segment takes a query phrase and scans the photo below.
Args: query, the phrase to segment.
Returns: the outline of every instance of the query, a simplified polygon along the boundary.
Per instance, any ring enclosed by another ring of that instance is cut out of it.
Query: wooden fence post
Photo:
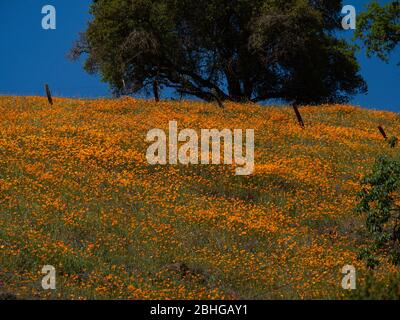
[[[45,89],[49,104],[52,105],[53,105],[53,100],[51,94],[50,89],[48,84],[45,84]]]
[[[299,125],[304,129],[305,127],[304,122],[301,115],[299,110],[296,104],[294,104],[292,105],[298,121]]]
[[[387,140],[388,137],[387,136],[383,127],[382,126],[378,126],[378,128],[384,139]]]
[[[158,81],[156,80],[154,80],[153,85],[153,90],[155,101],[158,102],[160,101],[159,90]]]

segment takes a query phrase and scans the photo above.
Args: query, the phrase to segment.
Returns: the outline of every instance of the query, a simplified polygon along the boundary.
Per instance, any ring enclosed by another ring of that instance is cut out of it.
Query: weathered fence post
[[[45,84],[45,89],[49,104],[52,105],[53,105],[53,100],[51,94],[50,89],[48,84]]]
[[[153,90],[155,101],[158,102],[160,101],[159,90],[158,81],[156,80],[154,80],[153,85]]]
[[[303,128],[305,128],[304,122],[301,115],[299,110],[296,104],[293,104],[292,106],[296,115],[299,125]]]
[[[378,126],[378,128],[384,139],[387,140],[388,137],[387,136],[383,127],[382,126]]]

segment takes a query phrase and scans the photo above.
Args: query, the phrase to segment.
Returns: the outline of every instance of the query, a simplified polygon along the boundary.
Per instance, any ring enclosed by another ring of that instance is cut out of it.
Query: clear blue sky
[[[91,0],[0,0],[0,94],[19,95],[43,95],[43,84],[47,82],[53,91],[53,95],[71,97],[93,97],[110,96],[108,86],[100,81],[99,77],[86,74],[82,67],[82,61],[73,63],[67,59],[66,55],[76,39],[79,32],[84,30],[89,19],[88,10]],[[390,64],[386,64],[376,59],[367,59],[364,52],[358,55],[362,69],[362,73],[369,86],[369,91],[368,95],[356,96],[351,103],[370,108],[391,110],[400,112],[400,68],[395,65],[400,60],[399,49],[395,54]],[[41,10],[43,6],[48,4],[53,5],[57,8],[57,30],[43,30],[41,26],[42,15]],[[367,1],[359,0],[346,0],[343,4],[352,4],[360,11]],[[347,31],[346,36],[351,37],[353,31]]]

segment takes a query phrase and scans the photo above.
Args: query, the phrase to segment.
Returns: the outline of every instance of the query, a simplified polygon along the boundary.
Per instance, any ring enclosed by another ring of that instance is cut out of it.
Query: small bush
[[[397,146],[398,142],[398,138],[394,136],[392,137],[388,140],[388,143],[391,148],[395,148]]]
[[[400,162],[394,159],[384,156],[380,156],[374,165],[372,173],[362,180],[363,188],[359,195],[360,202],[355,210],[366,215],[366,226],[368,231],[372,237],[374,243],[369,248],[365,248],[360,254],[360,258],[366,260],[369,267],[374,268],[378,263],[376,255],[383,254],[388,256],[394,264],[400,265],[400,166]]]
[[[351,292],[349,298],[356,300],[400,300],[400,274],[387,276],[383,279],[378,279],[374,274],[373,270],[366,278],[365,283],[355,291]]]

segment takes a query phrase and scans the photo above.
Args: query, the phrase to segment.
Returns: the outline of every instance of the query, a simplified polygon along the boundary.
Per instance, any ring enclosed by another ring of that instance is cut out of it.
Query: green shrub
[[[362,286],[351,292],[349,298],[356,300],[400,300],[400,275],[391,275],[379,280],[374,274],[374,270],[367,275],[367,276],[365,281]]]
[[[398,138],[394,136],[392,137],[388,140],[388,143],[391,148],[395,148],[397,146],[398,142]]]
[[[400,265],[400,207],[399,202],[400,196],[400,161],[384,156],[380,156],[377,160],[373,168],[372,173],[363,179],[363,189],[358,195],[360,202],[355,211],[366,215],[366,226],[369,233],[372,237],[373,243],[370,247],[364,249],[360,254],[360,258],[366,260],[369,267],[373,268],[378,265],[377,255],[384,255],[389,257],[394,264]]]

